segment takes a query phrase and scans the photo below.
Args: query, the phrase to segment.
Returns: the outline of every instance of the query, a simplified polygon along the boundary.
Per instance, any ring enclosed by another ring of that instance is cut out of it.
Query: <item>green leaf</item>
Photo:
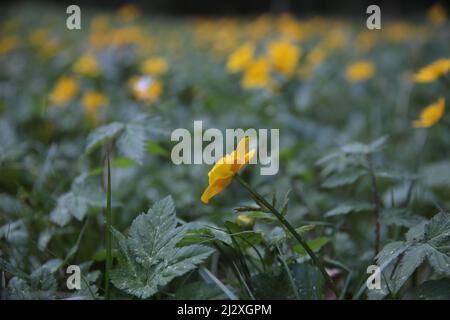
[[[315,252],[319,251],[322,247],[326,245],[330,240],[330,238],[323,236],[316,238],[307,242],[307,243],[311,249]],[[307,254],[304,248],[299,244],[298,244],[293,247],[293,250],[297,253],[302,256],[306,256]]]
[[[403,285],[409,278],[416,269],[422,264],[425,259],[427,255],[427,249],[422,245],[413,245],[405,251],[402,257],[399,265],[394,277],[395,279],[393,288],[392,288],[394,292],[398,292]]]
[[[85,152],[89,153],[106,142],[113,139],[117,138],[117,147],[120,153],[126,157],[133,160],[138,163],[142,164],[147,142],[151,137],[159,135],[166,135],[167,133],[164,122],[157,118],[149,118],[147,115],[141,114],[132,120],[126,123],[114,122],[96,129],[88,136]]]
[[[292,238],[292,234],[290,233],[286,233],[283,228],[279,227],[275,227],[269,235],[269,244],[270,246],[274,246],[283,242],[290,238]],[[296,228],[296,230],[299,234],[303,234],[313,229],[314,229],[315,225],[306,225]]]
[[[245,250],[253,245],[258,245],[263,239],[262,233],[253,231],[240,226],[235,223],[230,221],[226,221],[225,224],[230,236],[234,239],[241,250]]]
[[[226,297],[220,288],[216,285],[211,283],[199,282],[194,282],[180,287],[175,293],[175,299],[188,300],[222,300],[226,298]]]
[[[384,287],[388,286],[395,294],[399,291],[418,267],[426,260],[430,263],[433,268],[437,273],[449,276],[450,272],[450,214],[441,212],[428,221],[417,225],[410,229],[407,235],[407,242],[397,242],[387,245],[377,257],[379,265],[385,265],[388,261],[392,261],[399,258],[398,266],[395,270],[391,268],[386,270],[388,272],[382,272],[385,276],[383,283]],[[385,289],[381,297],[388,293]],[[386,285],[386,278],[388,282]]]
[[[183,238],[178,244],[178,246],[183,246],[195,244],[204,244],[206,245],[213,241],[220,241],[229,244],[233,243],[229,234],[224,231],[219,230],[211,228],[203,227],[198,229],[190,229]]]
[[[142,164],[147,140],[145,129],[143,126],[135,124],[127,124],[124,131],[121,135],[117,142],[117,146],[120,152],[126,157],[131,159],[140,164]]]
[[[188,226],[177,227],[175,209],[171,196],[155,203],[147,213],[139,215],[133,222],[130,228],[129,236],[125,237],[116,231],[112,231],[121,255],[120,267],[112,271],[111,276],[112,282],[116,287],[140,298],[148,298],[157,292],[159,287],[167,284],[174,278],[194,269],[206,259],[212,252],[208,247],[197,245],[178,247],[177,245],[186,233]]]
[[[432,300],[450,300],[450,279],[440,279],[438,280],[430,280],[423,283],[416,288],[412,288],[409,292],[408,299]]]
[[[87,174],[82,174],[76,178],[72,184],[70,191],[60,196],[57,201],[56,206],[50,214],[50,220],[60,226],[66,225],[71,219],[73,217],[80,221],[84,218],[89,207],[106,207],[105,199],[106,197],[98,182],[98,180],[88,176]]]
[[[420,216],[411,214],[411,213],[404,209],[394,208],[389,208],[383,210],[380,216],[379,222],[385,225],[393,225],[406,227],[410,228],[424,221],[426,219]]]
[[[85,148],[85,152],[88,153],[92,152],[93,150],[119,135],[124,129],[124,124],[118,122],[114,122],[107,125],[97,128],[88,136],[87,140],[87,144]]]
[[[384,147],[388,139],[388,136],[386,135],[377,139],[371,143],[369,145],[369,152],[372,153],[378,152],[380,150]]]
[[[340,204],[335,208],[325,213],[325,217],[329,217],[341,215],[344,215],[355,212],[369,211],[374,210],[374,205],[370,203],[357,201],[351,201],[349,202]]]
[[[386,142],[388,137],[387,136],[383,136],[369,144],[359,143],[361,142],[356,142],[350,143],[341,147],[341,150],[345,153],[349,154],[364,155],[377,152],[384,146]]]
[[[362,143],[356,142],[352,142],[354,143],[350,143],[341,147],[341,149],[344,153],[351,154],[368,154],[370,151],[370,149],[368,145]]]
[[[157,155],[165,157],[169,157],[170,155],[169,151],[168,151],[162,147],[156,142],[152,140],[149,140],[148,143],[147,147],[147,151],[151,154]]]
[[[392,169],[377,169],[375,172],[376,177],[382,178],[386,178],[394,180],[414,180],[418,178],[418,175],[413,174],[396,170]]]
[[[288,266],[290,272],[297,290],[297,294],[293,291],[294,289],[285,268],[279,267],[265,273],[260,273],[253,276],[250,280],[254,295],[256,299],[296,299],[297,297],[302,300],[321,299],[322,297],[322,287],[323,285],[322,278],[315,267],[304,264],[296,264]]]
[[[442,162],[437,162],[425,165],[421,170],[420,173],[421,180],[429,187],[449,187],[450,183],[450,162],[446,161],[440,161]]]
[[[336,173],[327,178],[321,185],[322,187],[327,188],[334,188],[349,185],[354,183],[362,176],[366,173],[364,170],[353,169],[349,169],[341,172]]]

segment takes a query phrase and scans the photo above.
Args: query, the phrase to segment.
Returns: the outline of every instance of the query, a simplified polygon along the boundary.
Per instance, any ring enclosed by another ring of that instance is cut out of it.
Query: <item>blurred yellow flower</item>
[[[429,19],[434,25],[439,26],[443,25],[446,21],[446,12],[444,7],[439,3],[435,3],[435,4],[431,6],[427,13]]]
[[[356,83],[364,81],[369,79],[374,75],[375,71],[375,67],[373,63],[368,61],[361,60],[353,63],[347,66],[346,71],[346,76],[347,80],[353,83]]]
[[[236,27],[232,22],[228,24],[224,24],[221,26],[217,26],[218,28],[215,33],[213,40],[214,40],[212,47],[213,52],[216,56],[220,56],[224,54],[228,54],[237,44],[238,40],[238,35]]]
[[[239,47],[233,52],[231,54],[228,59],[227,66],[227,70],[231,73],[235,73],[243,70],[252,62],[255,48],[253,44],[249,42],[244,44]]]
[[[414,77],[414,81],[420,83],[426,83],[433,82],[442,76],[448,73],[450,69],[450,59],[440,59],[420,69],[418,73],[416,73]]]
[[[278,30],[281,35],[285,38],[291,40],[299,41],[304,39],[306,35],[305,30],[297,19],[291,15],[287,14],[282,14],[277,21],[278,25]]]
[[[360,32],[359,32],[355,39],[355,43],[354,45],[359,52],[364,53],[365,53],[371,50],[375,45],[378,39],[378,33],[371,30],[365,30]]]
[[[0,55],[6,54],[13,50],[17,47],[18,43],[18,40],[16,36],[5,36],[0,39]]]
[[[94,54],[89,53],[80,57],[76,62],[73,67],[74,72],[84,76],[94,77],[99,75],[100,73],[100,67]]]
[[[107,31],[110,27],[111,22],[109,16],[104,14],[98,14],[100,15],[95,15],[92,19],[90,23],[91,30],[94,32],[103,32]]]
[[[50,94],[50,100],[53,105],[64,105],[68,103],[75,97],[78,92],[79,88],[79,84],[73,77],[63,76],[59,78]]]
[[[118,13],[119,18],[123,20],[125,22],[130,22],[136,19],[140,14],[139,8],[135,5],[131,4],[126,4],[119,8],[117,13]]]
[[[164,58],[158,57],[154,57],[156,58],[150,58],[142,62],[140,69],[142,73],[148,75],[152,76],[156,76],[164,73],[168,70],[168,66],[167,62]]]
[[[445,107],[445,100],[442,96],[438,101],[428,106],[421,111],[420,118],[417,120],[413,121],[412,126],[415,128],[426,128],[431,126],[437,122],[441,119],[444,113]]]
[[[39,48],[39,54],[44,58],[51,58],[55,56],[61,48],[60,45],[57,40],[53,39],[49,39],[43,43]]]
[[[108,45],[115,47],[119,47],[126,46],[132,44],[138,45],[145,42],[147,39],[147,37],[143,30],[137,26],[133,25],[112,29],[107,35]]]
[[[313,66],[317,66],[323,62],[326,59],[327,55],[326,51],[321,47],[322,46],[317,45],[307,54],[306,59],[307,63],[313,65]]]
[[[48,32],[46,29],[42,28],[39,28],[30,33],[29,38],[29,42],[34,46],[38,47],[42,45],[48,38]]]
[[[268,15],[262,15],[253,22],[247,25],[246,32],[248,34],[249,38],[255,40],[259,40],[261,39],[270,32],[271,22],[271,17]]]
[[[301,54],[300,49],[296,46],[287,41],[274,41],[269,44],[267,49],[269,58],[275,70],[287,77],[292,75],[296,68]]]
[[[161,82],[149,76],[141,76],[139,77],[133,77],[130,81],[131,86],[133,94],[136,99],[147,102],[152,103],[158,99],[162,92],[162,86]]]
[[[237,149],[221,158],[213,167],[208,174],[209,180],[209,184],[201,197],[201,201],[206,204],[208,203],[210,199],[219,193],[231,183],[233,177],[242,169],[244,165],[248,163],[255,153],[255,148],[248,152],[249,146],[249,137],[245,137],[238,143]]]
[[[89,119],[93,122],[97,122],[97,111],[99,107],[106,106],[108,103],[108,98],[103,94],[97,91],[90,90],[85,93],[82,98],[82,104],[86,115],[88,119]]]
[[[323,44],[328,50],[332,51],[341,49],[345,48],[348,43],[349,39],[349,35],[350,33],[345,24],[337,22],[330,26],[328,31],[324,37]]]
[[[306,56],[306,63],[305,63],[299,68],[298,73],[299,78],[303,80],[307,80],[311,78],[316,68],[319,67],[326,58],[327,57],[327,53],[323,46],[319,44],[314,47]]]
[[[245,70],[241,83],[242,87],[246,89],[261,88],[266,88],[270,86],[271,82],[270,69],[270,65],[266,58],[258,58],[251,63]]]

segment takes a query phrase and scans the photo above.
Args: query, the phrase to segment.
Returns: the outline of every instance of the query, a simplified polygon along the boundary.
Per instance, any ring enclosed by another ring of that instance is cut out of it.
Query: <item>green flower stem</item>
[[[106,259],[105,282],[105,297],[108,301],[110,298],[110,291],[109,286],[110,278],[110,272],[112,265],[112,248],[111,233],[112,223],[111,200],[111,179],[110,164],[109,151],[107,151],[107,197],[106,220],[106,229],[105,233],[106,253]]]
[[[304,239],[276,208],[275,208],[269,203],[258,193],[245,181],[238,175],[236,175],[235,178],[254,198],[256,200],[270,210],[283,225],[292,235],[299,243],[304,249],[310,257],[313,262],[322,274],[326,282],[337,298],[339,297],[339,293],[333,281],[328,274],[325,269],[322,262],[315,254]]]

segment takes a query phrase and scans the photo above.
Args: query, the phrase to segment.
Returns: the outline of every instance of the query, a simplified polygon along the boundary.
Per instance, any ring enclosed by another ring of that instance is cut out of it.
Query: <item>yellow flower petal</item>
[[[426,128],[431,126],[437,122],[441,119],[444,113],[445,109],[445,99],[441,97],[438,101],[430,105],[423,109],[418,120],[413,121],[412,126],[415,128]]]
[[[346,77],[349,82],[356,83],[361,82],[367,80],[371,78],[375,72],[375,68],[374,64],[368,61],[366,61],[360,60],[362,61],[357,61],[349,65],[346,70]]]
[[[414,81],[420,83],[428,83],[433,82],[442,76],[448,73],[450,69],[450,59],[440,59],[424,67],[417,72],[414,77]]]
[[[245,137],[238,143],[237,149],[221,158],[213,167],[208,174],[209,178],[209,185],[202,195],[200,200],[204,203],[208,203],[210,199],[220,192],[231,183],[232,179],[254,155],[257,150],[253,149],[249,152],[247,152],[249,145],[249,137]]]

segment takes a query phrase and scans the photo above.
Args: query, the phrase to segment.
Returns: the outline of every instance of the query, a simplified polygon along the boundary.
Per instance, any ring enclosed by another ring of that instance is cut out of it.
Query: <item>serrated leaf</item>
[[[410,228],[426,220],[420,216],[411,214],[411,213],[404,209],[394,208],[389,208],[383,210],[380,216],[379,222],[385,225],[393,225],[406,227]]]
[[[175,298],[183,300],[218,300],[218,299],[222,300],[226,298],[226,297],[220,288],[214,284],[210,283],[200,282],[194,282],[180,287],[175,293]]]
[[[450,300],[450,279],[441,279],[437,280],[430,280],[423,283],[409,291],[408,299],[433,300]]]
[[[423,262],[427,255],[427,249],[422,245],[414,245],[407,249],[403,255],[397,270],[395,273],[395,279],[393,288],[392,288],[394,292],[398,292],[403,285],[409,278],[412,274]]]
[[[378,256],[378,264],[387,263],[380,260],[391,260],[396,259],[400,252],[402,255],[399,261],[398,267],[389,279],[389,286],[394,293],[399,291],[413,273],[426,259],[437,273],[446,275],[450,275],[450,222],[449,214],[441,212],[428,221],[420,223],[409,230],[406,243],[398,242],[390,244],[384,248]],[[403,253],[402,248],[408,248]],[[384,296],[388,293],[384,291]],[[384,285],[386,280],[383,280]]]
[[[325,213],[325,217],[330,217],[340,215],[344,215],[355,212],[370,211],[374,209],[374,205],[370,203],[364,202],[354,201],[349,202],[340,204],[335,208]]]
[[[116,287],[140,298],[148,298],[157,292],[159,287],[167,284],[174,278],[182,275],[189,271],[194,269],[208,257],[212,252],[209,248],[199,245],[194,245],[179,247],[177,245],[186,233],[188,226],[177,227],[174,204],[170,196],[155,203],[147,213],[139,215],[132,223],[128,238],[124,237],[118,231],[112,231],[119,248],[119,252],[123,258],[120,267],[112,271],[111,278],[112,282]]]
[[[334,188],[352,184],[356,182],[358,179],[366,173],[364,170],[352,169],[350,170],[345,170],[341,172],[336,173],[327,178],[321,185],[322,187],[327,188]]]
[[[142,165],[146,144],[147,139],[145,130],[143,126],[135,124],[127,124],[123,132],[117,142],[117,146],[120,153],[126,157],[131,159]]]
[[[55,207],[50,214],[50,220],[60,226],[66,225],[71,219],[73,217],[80,221],[84,218],[89,207],[103,207],[106,205],[105,201],[106,197],[104,192],[96,180],[90,179],[89,175],[83,174],[76,178],[72,184],[70,191],[60,196],[58,199]]]
[[[350,143],[341,147],[341,149],[344,153],[353,154],[368,154],[370,151],[369,146],[365,144],[357,142],[352,142],[354,143]]]
[[[450,241],[450,214],[444,212],[440,212],[432,218],[429,222],[425,224],[424,229],[424,235],[430,245],[439,246],[445,243]]]
[[[100,127],[96,129],[91,133],[89,135],[87,139],[87,144],[85,148],[85,152],[88,153],[92,152],[96,148],[103,144],[107,141],[112,139],[121,133],[124,129],[124,124],[118,122],[114,122],[107,125]]]
[[[377,139],[371,143],[369,145],[369,152],[373,153],[377,152],[383,148],[386,143],[388,139],[388,136],[386,135]]]
[[[275,227],[269,235],[269,244],[270,246],[274,246],[281,243],[282,242],[292,237],[291,233],[286,233],[283,228],[279,227]],[[296,228],[296,231],[301,234],[305,233],[313,229],[314,229],[315,225],[306,225]]]

